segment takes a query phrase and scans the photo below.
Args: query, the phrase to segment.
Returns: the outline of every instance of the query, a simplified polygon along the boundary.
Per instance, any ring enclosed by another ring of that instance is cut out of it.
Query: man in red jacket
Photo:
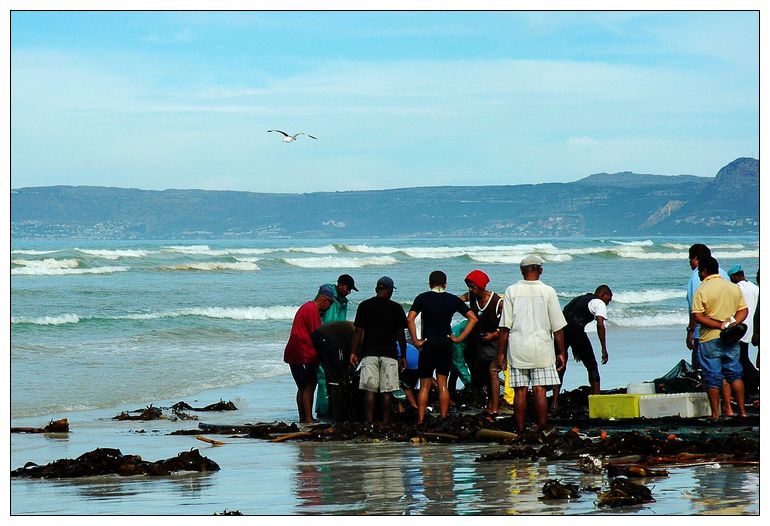
[[[289,338],[284,351],[284,362],[288,363],[297,388],[296,399],[300,423],[310,423],[314,422],[312,415],[313,399],[317,381],[317,372],[319,361],[319,357],[312,342],[311,334],[322,325],[321,314],[329,308],[334,301],[335,292],[330,285],[322,285],[319,289],[315,299],[304,303],[298,310],[294,318]]]

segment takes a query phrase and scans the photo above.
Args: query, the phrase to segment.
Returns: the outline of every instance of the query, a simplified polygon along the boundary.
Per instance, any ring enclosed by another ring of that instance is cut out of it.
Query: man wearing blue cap
[[[355,328],[351,350],[350,363],[356,367],[361,362],[360,389],[366,391],[365,404],[366,421],[373,422],[377,392],[382,400],[382,422],[387,425],[390,421],[392,398],[392,393],[399,390],[399,360],[402,370],[405,366],[406,352],[406,343],[405,332],[407,321],[403,308],[391,298],[395,288],[393,280],[384,275],[376,283],[375,296],[361,302],[357,310],[354,324]]]
[[[740,363],[744,370],[744,377],[743,377],[745,388],[747,394],[753,394],[759,386],[759,373],[755,368],[749,356],[749,345],[753,332],[753,321],[759,297],[759,287],[746,279],[741,264],[736,264],[729,269],[727,273],[731,281],[741,289],[745,303],[748,307],[748,314],[744,322],[747,326],[746,334],[739,340],[740,354]]]

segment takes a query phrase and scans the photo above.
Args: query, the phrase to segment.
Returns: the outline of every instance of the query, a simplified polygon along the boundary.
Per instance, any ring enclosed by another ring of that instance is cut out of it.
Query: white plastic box
[[[703,392],[697,393],[687,393],[665,394],[645,395],[640,397],[639,402],[639,417],[652,418],[670,416],[678,416],[686,418],[709,416],[711,412],[707,394]]]
[[[632,383],[627,386],[627,394],[655,394],[655,386],[653,382],[644,382],[642,383]]]

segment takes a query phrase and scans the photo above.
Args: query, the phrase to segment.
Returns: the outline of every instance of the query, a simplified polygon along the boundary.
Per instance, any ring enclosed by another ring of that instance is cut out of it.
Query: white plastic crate
[[[669,416],[678,416],[686,418],[709,416],[711,412],[707,394],[703,392],[697,393],[687,393],[665,394],[645,395],[640,397],[639,402],[639,413],[640,417],[649,418],[653,418]]]
[[[627,386],[627,394],[655,394],[655,386],[653,382],[644,382],[640,383],[632,383]]]

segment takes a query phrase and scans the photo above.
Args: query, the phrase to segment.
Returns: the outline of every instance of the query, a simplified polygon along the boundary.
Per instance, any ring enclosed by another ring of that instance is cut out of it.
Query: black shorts
[[[309,385],[317,385],[317,378],[318,364],[312,364],[296,365],[290,364],[290,368],[292,376],[298,389],[301,389]]]
[[[419,369],[408,369],[401,372],[400,377],[400,381],[402,388],[416,389],[419,379]]]
[[[584,331],[569,330],[565,330],[564,334],[565,350],[571,347],[574,356],[576,360],[582,362],[588,373],[588,378],[589,382],[600,381],[598,365],[590,339]]]
[[[432,378],[435,370],[437,375],[441,375],[448,376],[452,366],[452,342],[448,337],[440,340],[427,340],[420,351],[418,362],[419,378]]]

